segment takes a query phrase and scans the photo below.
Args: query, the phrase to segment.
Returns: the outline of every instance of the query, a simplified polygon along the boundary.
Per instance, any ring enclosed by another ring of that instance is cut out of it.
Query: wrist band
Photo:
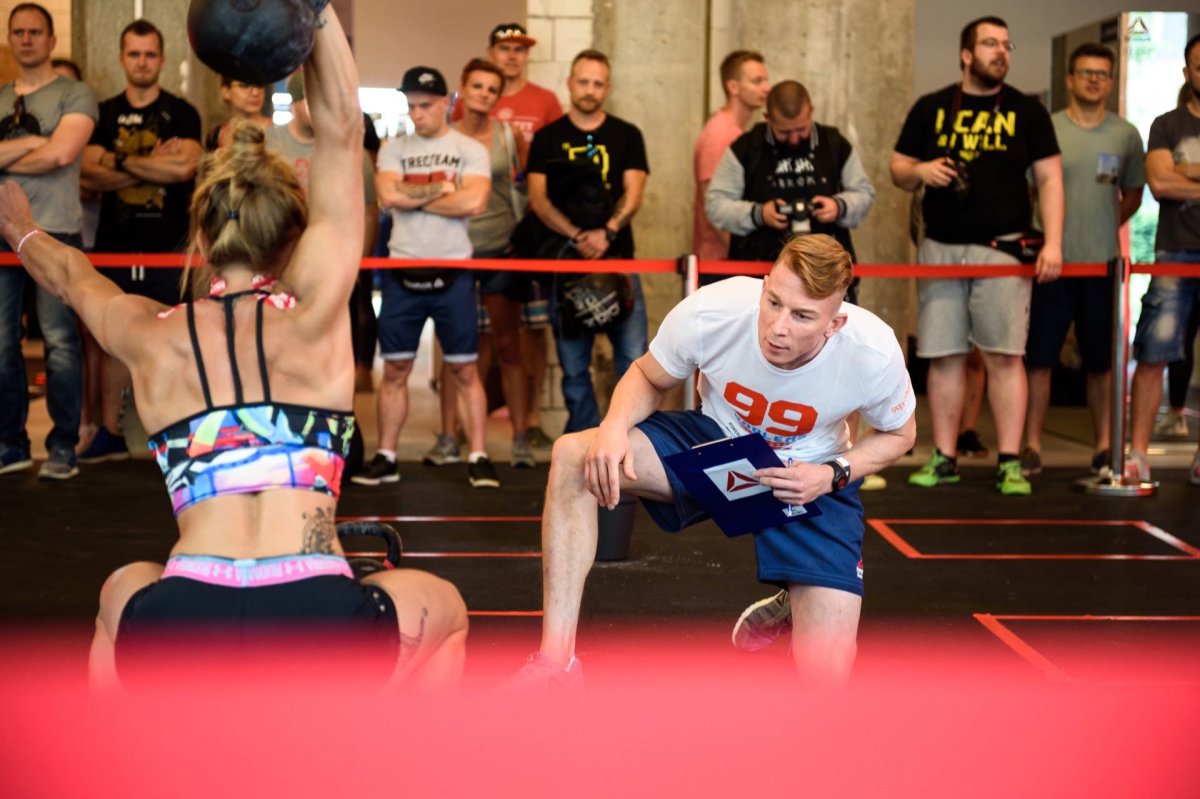
[[[578,242],[583,235],[585,234],[585,230],[581,228],[570,240],[574,242]]]
[[[835,196],[834,199],[837,205],[838,209],[838,217],[839,219],[845,216],[847,208],[845,201],[840,197]]]
[[[24,234],[19,240],[15,248],[16,253],[20,258],[22,254],[22,249],[28,240],[35,235],[45,233],[41,229],[34,227]]]

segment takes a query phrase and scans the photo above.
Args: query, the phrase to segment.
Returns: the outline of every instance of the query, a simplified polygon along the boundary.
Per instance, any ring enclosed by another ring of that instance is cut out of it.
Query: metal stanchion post
[[[1129,264],[1125,258],[1119,257],[1109,261],[1109,270],[1113,280],[1113,328],[1112,337],[1113,361],[1112,365],[1111,452],[1110,473],[1077,481],[1086,493],[1104,496],[1130,497],[1151,496],[1157,492],[1158,483],[1126,479],[1124,471],[1126,376],[1128,357]]]
[[[683,298],[687,298],[698,289],[698,258],[694,253],[684,256],[683,283]],[[684,405],[686,410],[696,410],[696,375],[694,373],[686,379],[683,389],[684,393]]]

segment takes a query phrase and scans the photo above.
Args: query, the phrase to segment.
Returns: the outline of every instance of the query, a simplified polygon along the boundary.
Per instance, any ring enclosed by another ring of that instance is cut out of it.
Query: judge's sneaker
[[[376,486],[382,483],[394,483],[400,480],[397,464],[378,452],[373,459],[356,474],[351,477],[351,481],[359,485]]]
[[[1156,423],[1153,430],[1154,438],[1187,438],[1189,434],[1188,424],[1182,412],[1170,408]]]
[[[511,454],[511,465],[515,468],[532,468],[536,466],[536,461],[528,438],[526,434],[521,434],[514,437],[512,441]]]
[[[552,693],[581,691],[584,687],[582,665],[578,658],[573,657],[565,669],[550,661],[539,652],[530,655],[522,669],[504,684],[504,688],[511,691],[544,692]]]
[[[422,460],[423,464],[429,466],[439,466],[460,463],[462,459],[459,446],[454,437],[448,434],[440,433],[437,437],[435,444],[425,455]]]
[[[1022,465],[1020,460],[1010,460],[999,464],[997,488],[1001,494],[1011,496],[1022,496],[1031,494],[1032,490],[1031,484],[1022,472]]]
[[[919,470],[909,475],[908,484],[924,487],[932,487],[941,484],[955,484],[960,482],[961,478],[956,464],[939,451],[935,449],[929,461]]]
[[[785,590],[781,590],[774,595],[754,603],[747,607],[735,624],[732,634],[732,644],[739,650],[751,652],[765,648],[791,629],[792,622],[789,593]]]

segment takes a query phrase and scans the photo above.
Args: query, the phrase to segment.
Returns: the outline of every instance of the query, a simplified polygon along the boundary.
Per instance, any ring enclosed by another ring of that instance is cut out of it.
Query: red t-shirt
[[[527,143],[531,143],[534,133],[539,129],[563,116],[563,110],[555,94],[548,90],[528,81],[523,88],[515,94],[501,97],[490,115],[500,121],[509,122],[513,128],[521,133]],[[456,103],[451,117],[454,121],[460,120],[464,114],[461,103]]]
[[[728,247],[721,240],[717,232],[707,219],[704,208],[704,197],[700,190],[700,184],[711,180],[722,156],[732,143],[744,132],[730,113],[721,108],[710,118],[703,128],[694,146],[693,163],[696,187],[694,202],[693,251],[702,260],[724,260],[728,258]]]

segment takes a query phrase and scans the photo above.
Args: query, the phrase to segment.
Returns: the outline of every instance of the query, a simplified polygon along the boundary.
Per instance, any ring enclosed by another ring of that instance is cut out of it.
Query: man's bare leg
[[[392,451],[396,449],[400,433],[406,420],[408,407],[407,383],[413,367],[413,359],[389,360],[384,362],[383,376],[377,396],[378,448]]]
[[[984,352],[983,356],[987,374],[989,403],[996,428],[998,453],[1015,455],[1019,454],[1028,398],[1026,375],[1021,356]]]
[[[598,503],[589,491],[584,480],[584,460],[596,432],[595,428],[562,436],[554,444],[544,506],[542,532],[543,578],[543,630],[540,651],[544,658],[565,669],[574,655],[576,634],[585,580],[594,561],[597,547]],[[635,483],[622,476],[621,490],[661,501],[671,501],[672,495],[663,466],[647,437],[638,429],[629,432],[629,442],[638,479]]]
[[[930,360],[927,390],[934,444],[946,457],[955,457],[957,453],[957,439],[965,386],[965,374],[966,354],[936,357]]]
[[[792,656],[796,669],[806,681],[814,684],[841,685],[848,681],[857,651],[856,639],[862,600],[856,594],[832,588],[789,584],[788,588],[792,613]]]

